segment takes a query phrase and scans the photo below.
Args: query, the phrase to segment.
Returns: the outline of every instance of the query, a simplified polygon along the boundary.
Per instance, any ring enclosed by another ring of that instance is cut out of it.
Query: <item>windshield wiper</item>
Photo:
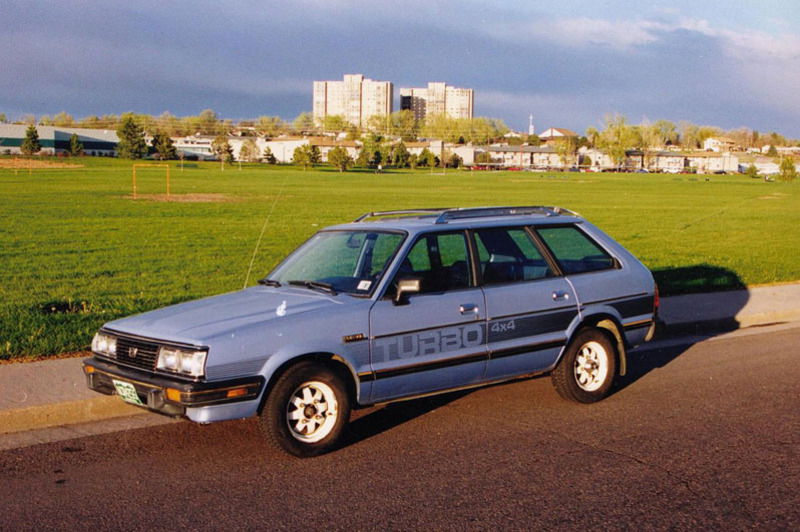
[[[300,286],[304,286],[310,289],[320,290],[331,294],[332,295],[338,295],[332,284],[323,282],[310,280],[291,280],[287,282],[289,285]]]
[[[268,286],[275,287],[279,287],[282,285],[279,281],[271,279],[265,278],[264,279],[260,279],[258,280],[258,284]]]

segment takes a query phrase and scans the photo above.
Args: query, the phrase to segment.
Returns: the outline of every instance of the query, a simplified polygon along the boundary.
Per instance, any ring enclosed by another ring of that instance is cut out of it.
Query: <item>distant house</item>
[[[649,169],[653,171],[665,173],[676,173],[691,169],[699,173],[729,172],[731,173],[739,171],[739,157],[730,153],[689,152],[685,153],[668,151],[659,151],[652,156]]]
[[[82,143],[85,155],[102,156],[115,156],[118,142],[118,138],[115,130],[106,130],[83,128],[47,126],[36,126],[37,131],[42,148],[40,155],[52,155],[68,152],[70,139],[73,134],[77,135],[78,140]],[[21,153],[20,147],[25,137],[28,125],[22,124],[0,124],[0,154],[16,155]]]
[[[736,141],[727,137],[710,137],[705,139],[703,145],[703,149],[707,151],[718,152],[716,153],[723,152],[734,151],[740,149]]]
[[[207,160],[211,160],[216,157],[212,149],[212,142],[214,137],[203,135],[193,135],[184,137],[172,137],[174,147],[178,155],[190,159]]]
[[[545,142],[567,138],[577,138],[578,136],[576,133],[570,130],[562,128],[549,128],[538,135],[541,141]]]
[[[499,162],[503,166],[513,167],[552,168],[561,168],[563,164],[560,157],[555,148],[548,146],[543,146],[537,147],[524,145],[520,146],[496,145],[488,146],[488,152],[493,161]]]

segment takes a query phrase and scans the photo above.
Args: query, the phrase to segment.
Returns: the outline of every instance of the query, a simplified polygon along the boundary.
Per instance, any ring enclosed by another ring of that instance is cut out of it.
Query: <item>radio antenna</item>
[[[282,194],[287,181],[288,181],[288,173],[284,176],[284,180],[277,194],[274,198],[263,224],[261,231],[256,243],[249,265],[244,282],[243,289],[247,287],[256,256],[270,219],[276,205]]]

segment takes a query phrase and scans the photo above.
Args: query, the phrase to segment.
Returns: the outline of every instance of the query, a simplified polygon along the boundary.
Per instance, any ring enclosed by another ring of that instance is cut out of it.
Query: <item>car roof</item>
[[[417,209],[372,212],[364,214],[352,222],[326,228],[326,230],[361,229],[369,228],[377,230],[419,232],[431,229],[441,230],[508,225],[523,225],[535,223],[574,223],[584,220],[580,215],[570,210],[555,206],[513,206],[511,207],[480,207],[458,208]]]

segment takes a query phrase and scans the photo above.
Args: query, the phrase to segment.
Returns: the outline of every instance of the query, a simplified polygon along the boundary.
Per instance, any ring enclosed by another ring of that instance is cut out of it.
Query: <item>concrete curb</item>
[[[125,403],[115,396],[99,396],[95,398],[61,402],[38,406],[26,407],[8,410],[0,412],[0,435],[5,434],[101,420],[125,416],[148,414],[144,410]]]
[[[36,430],[132,416],[158,416],[145,410],[128,404],[115,396],[102,396],[88,389],[81,368],[83,358],[71,358],[29,363],[0,365],[0,437]],[[758,287],[740,291],[667,297],[661,300],[660,316],[661,326],[659,336],[679,336],[687,334],[709,334],[732,331],[741,328],[787,322],[800,321],[800,283],[778,286]]]

